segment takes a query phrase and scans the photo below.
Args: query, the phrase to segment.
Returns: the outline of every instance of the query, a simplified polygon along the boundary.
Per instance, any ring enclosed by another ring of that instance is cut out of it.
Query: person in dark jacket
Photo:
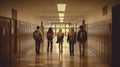
[[[38,29],[33,32],[33,37],[35,41],[36,46],[35,47],[36,54],[40,54],[40,45],[43,40],[42,34],[40,30],[40,26],[35,27]]]
[[[67,41],[69,44],[70,56],[74,56],[74,45],[76,42],[76,32],[74,32],[74,28],[72,27],[71,27],[67,37]]]
[[[79,28],[81,29],[78,31],[77,40],[79,43],[79,48],[81,58],[83,56],[85,56],[85,44],[87,40],[87,32],[85,31],[83,26],[81,25]],[[83,48],[83,50],[80,49]]]
[[[53,46],[53,35],[54,37],[53,29],[51,28],[49,28],[47,34],[47,39],[48,43],[47,48],[47,52],[49,52],[49,47],[50,49],[50,52],[52,52]],[[51,46],[52,47],[50,47],[50,46]]]

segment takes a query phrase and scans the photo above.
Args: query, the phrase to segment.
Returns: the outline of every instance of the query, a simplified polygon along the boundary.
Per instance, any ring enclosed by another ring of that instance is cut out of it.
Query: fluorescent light
[[[61,18],[58,19],[63,20],[64,18],[59,17]]]
[[[63,22],[64,18],[62,17],[63,18],[59,17],[60,22]]]
[[[59,18],[60,22],[63,22],[64,18],[64,13],[59,13]]]
[[[66,7],[66,4],[57,4],[58,11],[65,11]]]
[[[59,17],[64,17],[64,13],[59,13]]]
[[[60,22],[63,22],[63,19],[61,19]]]

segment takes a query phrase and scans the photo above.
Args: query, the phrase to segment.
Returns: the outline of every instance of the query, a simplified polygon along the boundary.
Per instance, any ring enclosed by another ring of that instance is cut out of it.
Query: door
[[[120,63],[119,65],[120,61],[119,63],[120,59],[120,4],[119,4],[115,6],[114,6],[112,10],[112,27],[113,25],[112,30],[113,31],[112,34],[113,34],[112,39],[113,43],[112,44],[113,51],[112,53],[113,57],[112,55],[112,60],[113,62],[112,63],[113,67],[120,67]]]
[[[2,49],[3,43],[2,44],[3,40],[2,42],[3,38],[3,30],[1,26],[0,27],[0,59],[1,59],[0,63],[1,65],[3,58],[2,60],[3,56],[3,47]]]

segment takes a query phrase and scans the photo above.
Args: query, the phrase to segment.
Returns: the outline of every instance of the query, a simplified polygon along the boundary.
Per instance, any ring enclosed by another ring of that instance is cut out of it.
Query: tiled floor
[[[67,43],[65,41],[63,45],[64,45],[63,53],[59,53],[58,50],[58,46],[54,41],[53,52],[51,53],[47,53],[47,49],[46,48],[47,46],[45,45],[47,43],[46,40],[43,47],[42,45],[42,51],[40,55],[36,55],[34,49],[29,52],[23,57],[18,59],[15,65],[11,67],[111,67],[111,66],[103,62],[95,55],[90,51],[86,49],[87,53],[86,52],[87,56],[83,57],[79,57],[79,51],[78,44],[75,44],[75,55],[73,56],[69,56],[69,47]]]

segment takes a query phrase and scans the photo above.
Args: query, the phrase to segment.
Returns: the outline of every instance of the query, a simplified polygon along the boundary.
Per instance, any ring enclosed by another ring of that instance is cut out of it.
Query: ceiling
[[[3,3],[10,4],[19,11],[23,12],[27,14],[31,14],[32,17],[40,18],[42,21],[59,21],[59,19],[57,7],[57,3],[63,3],[67,4],[66,7],[66,9],[64,13],[65,13],[64,22],[71,21],[77,21],[84,18],[86,13],[93,9],[94,9],[95,6],[99,3],[100,3],[101,0],[18,0],[6,1],[2,0],[4,1],[0,3],[3,4],[5,4]]]

